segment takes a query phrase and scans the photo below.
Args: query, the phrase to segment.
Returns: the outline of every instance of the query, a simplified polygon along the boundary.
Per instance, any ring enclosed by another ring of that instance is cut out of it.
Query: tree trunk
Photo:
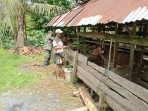
[[[16,25],[17,23],[17,34],[16,32],[17,36],[16,34],[15,48],[20,48],[24,46],[24,34],[23,21],[24,17],[23,16],[23,10],[21,7],[19,10],[19,14],[16,21],[17,21]]]

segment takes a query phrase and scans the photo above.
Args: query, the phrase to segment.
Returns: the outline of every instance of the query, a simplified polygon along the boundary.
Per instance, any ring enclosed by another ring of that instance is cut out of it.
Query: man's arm
[[[53,48],[56,50],[61,49],[63,48],[66,49],[68,47],[66,46],[58,46]]]

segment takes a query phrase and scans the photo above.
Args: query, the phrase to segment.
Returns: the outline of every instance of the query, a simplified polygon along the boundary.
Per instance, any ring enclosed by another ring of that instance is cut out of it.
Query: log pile
[[[42,51],[44,51],[40,48],[37,48],[33,46],[29,46],[31,47],[26,47],[15,49],[10,49],[4,52],[4,54],[9,53],[17,54],[22,55],[26,55],[24,56],[31,55],[42,55]]]

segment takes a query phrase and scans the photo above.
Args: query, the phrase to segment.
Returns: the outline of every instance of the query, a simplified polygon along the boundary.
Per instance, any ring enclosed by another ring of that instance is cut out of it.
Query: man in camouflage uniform
[[[44,48],[44,68],[46,68],[49,64],[51,55],[52,47],[52,42],[54,38],[52,36],[52,31],[48,31],[48,34],[45,39]]]

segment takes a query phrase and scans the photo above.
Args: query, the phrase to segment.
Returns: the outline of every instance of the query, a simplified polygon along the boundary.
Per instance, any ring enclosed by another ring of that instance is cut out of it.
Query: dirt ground
[[[21,89],[11,89],[13,90],[11,93],[9,92],[2,93],[0,96],[0,111],[63,111],[83,106],[83,103],[81,99],[77,97],[73,97],[72,94],[73,91],[76,91],[76,86],[73,85],[65,81],[64,79],[60,81],[57,81],[54,74],[55,74],[55,66],[56,65],[52,64],[46,68],[48,69],[43,68],[40,64],[41,63],[38,62],[34,63],[24,64],[16,68],[21,69],[30,72],[34,74],[36,73],[40,73],[41,75],[41,77],[39,81],[35,84],[31,86],[26,87]]]

